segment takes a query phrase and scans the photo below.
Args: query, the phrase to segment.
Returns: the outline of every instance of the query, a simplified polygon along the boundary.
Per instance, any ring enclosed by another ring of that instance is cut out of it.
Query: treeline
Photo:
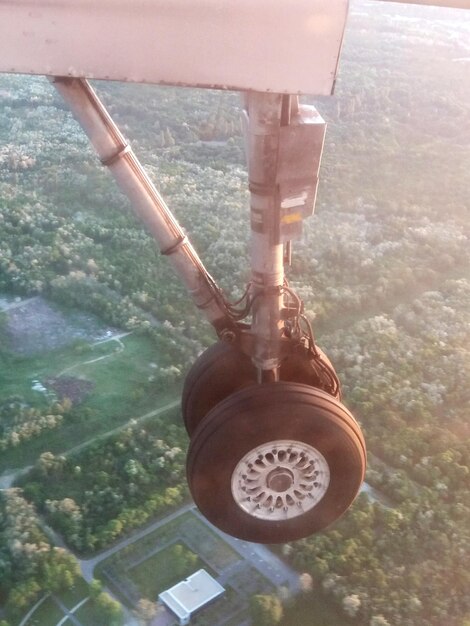
[[[292,564],[300,570],[312,574],[314,594],[324,594],[339,606],[343,612],[353,623],[370,626],[417,626],[425,623],[435,626],[462,626],[470,608],[466,591],[470,582],[468,570],[465,564],[468,557],[468,539],[461,534],[464,529],[464,518],[468,519],[468,508],[456,501],[448,503],[439,491],[422,490],[396,509],[387,508],[380,504],[372,504],[366,495],[362,495],[347,515],[328,532],[284,547]]]
[[[0,492],[0,626],[8,626],[19,623],[29,609],[37,602],[47,595],[73,590],[81,577],[80,567],[77,560],[69,551],[53,545],[43,529],[44,525],[31,504],[24,499],[21,489],[5,489]],[[121,626],[123,619],[122,606],[103,591],[99,581],[94,581],[89,587],[89,603],[92,608],[93,622],[97,626]]]
[[[325,345],[342,381],[347,403],[362,425],[370,453],[367,481],[389,498],[388,504],[373,503],[363,494],[342,520],[326,533],[286,546],[285,553],[296,567],[312,575],[315,589],[331,598],[354,623],[375,626],[417,626],[421,624],[462,626],[470,612],[467,590],[470,580],[466,563],[470,554],[470,499],[468,489],[470,470],[470,444],[468,416],[469,335],[468,310],[463,306],[469,301],[470,285],[468,280],[448,280],[439,291],[425,292],[421,297],[396,307],[390,316],[382,315],[358,321],[350,327],[324,336]]]
[[[49,452],[41,454],[35,466],[27,476],[19,480],[25,495],[34,504],[49,523],[62,534],[70,547],[82,553],[90,553],[105,546],[132,529],[180,504],[187,495],[184,476],[186,437],[182,426],[166,418],[154,420],[151,424],[130,426],[119,433],[93,443],[80,452],[69,456],[56,456]]]
[[[15,447],[28,440],[52,429],[58,428],[63,422],[64,418],[71,409],[71,403],[67,398],[60,402],[54,402],[49,404],[46,409],[29,406],[23,402],[23,398],[19,397],[10,397],[4,402],[0,404],[0,451],[3,451],[11,447]]]
[[[43,531],[33,506],[25,500],[20,489],[8,489],[0,491],[0,602],[14,619],[20,615],[44,593],[57,592],[71,588],[80,575],[78,563],[74,556],[62,548],[53,546]]]

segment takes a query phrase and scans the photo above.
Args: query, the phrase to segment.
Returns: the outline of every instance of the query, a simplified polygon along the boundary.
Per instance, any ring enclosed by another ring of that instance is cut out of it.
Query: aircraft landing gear
[[[257,370],[250,357],[241,351],[236,345],[223,341],[219,341],[211,346],[200,355],[187,374],[184,385],[182,397],[182,411],[185,427],[190,437],[206,414],[220,402],[237,391],[257,383]],[[296,351],[287,355],[281,362],[279,377],[281,381],[301,383],[327,391],[339,400],[340,396],[339,385],[335,390],[328,386],[334,376],[334,370],[327,356],[317,347],[318,359],[314,360],[305,348],[298,346]],[[330,372],[330,376],[326,376],[324,372]]]
[[[245,306],[239,311],[227,304],[236,326],[219,332],[219,337],[231,336],[234,345],[217,344],[204,353],[190,371],[183,395],[183,409],[185,424],[191,439],[187,462],[188,484],[195,502],[204,516],[220,529],[241,539],[263,543],[279,543],[299,539],[324,528],[340,517],[353,501],[364,478],[366,457],[364,441],[358,423],[340,402],[339,382],[331,365],[315,344],[312,328],[304,313],[302,299],[288,286],[283,265],[289,261],[292,240],[300,237],[302,221],[313,209],[325,125],[312,108],[300,106],[296,98],[277,94],[246,94],[245,121],[250,197],[251,249],[251,279]]]
[[[214,407],[193,432],[187,460],[188,483],[195,502],[205,517],[225,532],[245,540],[263,543],[280,543],[298,539],[323,529],[339,517],[352,503],[363,481],[366,462],[364,441],[359,426],[347,409],[336,399],[324,391],[302,384],[281,382],[250,386],[231,395]]]
[[[231,304],[205,268],[183,231],[92,88],[83,78],[52,77],[52,81],[92,141],[103,165],[109,168],[122,190],[129,198],[136,214],[156,240],[161,253],[169,259],[196,304],[222,339],[230,337],[234,344],[220,342],[205,352],[191,370],[184,389],[183,406],[185,425],[191,437],[187,469],[190,490],[201,512],[224,531],[255,542],[282,542],[300,538],[328,526],[348,508],[359,488],[365,472],[365,445],[357,423],[340,401],[339,382],[330,363],[317,347],[300,298],[289,286],[283,271],[291,256],[291,242],[301,236],[302,221],[313,213],[325,124],[314,107],[299,104],[297,96],[251,91],[244,94],[244,126],[249,176],[251,243],[251,278],[243,309]]]

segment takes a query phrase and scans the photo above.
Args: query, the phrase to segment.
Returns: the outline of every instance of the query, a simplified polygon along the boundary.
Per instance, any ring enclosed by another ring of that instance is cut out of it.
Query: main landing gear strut
[[[294,96],[252,92],[244,95],[244,121],[251,200],[251,282],[238,308],[228,303],[103,106],[85,79],[55,77],[51,79],[88,135],[103,164],[110,169],[122,191],[130,198],[134,211],[155,238],[163,255],[167,255],[195,302],[215,329],[220,340],[203,353],[192,367],[185,381],[182,404],[184,422],[191,440],[187,460],[187,480],[195,502],[203,514],[220,529],[242,539],[264,543],[286,542],[304,537],[330,525],[351,505],[363,481],[366,462],[365,444],[357,422],[341,402],[339,382],[328,358],[315,344],[311,326],[303,312],[303,303],[284,278],[284,267],[290,260],[291,242],[301,234],[302,220],[313,212],[325,124],[314,108],[300,105]]]

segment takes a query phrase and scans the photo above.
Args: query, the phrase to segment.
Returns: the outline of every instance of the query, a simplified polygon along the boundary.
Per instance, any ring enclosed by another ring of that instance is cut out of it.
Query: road
[[[22,475],[28,472],[33,466],[28,466],[23,468],[15,470],[7,474],[2,474],[0,477],[0,489],[7,489],[11,487],[16,479]]]
[[[243,541],[226,534],[219,529],[208,522],[194,506],[193,512],[201,521],[207,525],[227,543],[276,587],[285,586],[289,588],[292,593],[296,593],[300,590],[299,583],[299,574],[273,553],[264,545]]]
[[[125,349],[125,345],[122,343],[121,339],[128,336],[132,334],[132,331],[118,333],[92,343],[91,346],[95,346],[114,341],[118,344],[118,348],[114,351],[109,353],[86,361],[80,362],[66,368],[60,372],[57,376],[59,377],[79,367],[86,365],[92,364],[102,360],[110,358],[120,353]]]
[[[7,303],[4,299],[0,299],[0,311],[6,311],[14,309],[39,299],[39,296],[34,296],[34,297],[23,299],[16,301],[16,298],[14,301]]]
[[[56,453],[56,456],[67,456],[80,451],[85,448],[98,439],[102,439],[117,433],[124,429],[147,420],[163,413],[170,409],[180,405],[180,399],[168,403],[162,407],[149,412],[137,418],[133,418],[121,425],[98,436],[93,437],[78,445],[63,452]],[[7,474],[0,475],[0,489],[8,489],[13,485],[16,479],[30,470],[34,466],[27,466],[27,467],[16,469]]]
[[[176,511],[161,519],[156,521],[142,529],[123,539],[110,548],[89,559],[78,559],[83,577],[88,583],[93,579],[93,570],[100,562],[111,556],[125,547],[139,540],[155,530],[180,516],[182,514],[190,510],[194,507],[194,503],[189,503]]]
[[[113,429],[92,438],[62,453],[58,453],[57,455],[67,456],[77,452],[85,448],[95,441],[111,436],[129,427],[140,423],[166,412],[168,410],[176,407],[180,405],[180,400],[178,399],[167,404],[162,407],[153,410],[137,418],[132,418],[125,423]]]
[[[238,553],[244,562],[248,563],[272,583],[276,588],[286,587],[293,596],[300,591],[299,574],[275,555],[265,545],[255,544],[239,540],[224,533],[212,525],[200,513],[192,502],[181,507],[176,511],[123,539],[110,548],[89,559],[78,559],[83,578],[89,583],[93,580],[93,573],[96,566],[101,562],[131,544],[139,540],[187,512],[191,511],[200,521],[208,526]],[[225,568],[218,579],[221,584],[237,570],[243,568],[243,562],[239,561]],[[151,624],[160,626],[167,621],[169,615],[165,612]],[[135,621],[131,614],[126,612],[126,626],[135,626]]]

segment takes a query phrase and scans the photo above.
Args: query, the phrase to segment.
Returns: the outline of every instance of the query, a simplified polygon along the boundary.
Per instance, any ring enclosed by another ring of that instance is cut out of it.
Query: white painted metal
[[[83,79],[52,79],[52,82],[72,111],[90,140],[102,162],[108,166],[118,185],[130,200],[133,210],[159,244],[161,250],[166,254],[196,303],[204,312],[209,321],[217,327],[223,328],[225,319],[225,311],[214,297],[214,292],[207,279],[207,274],[196,252],[186,238],[184,233],[130,148],[126,145],[126,141],[89,84]]]
[[[282,521],[299,517],[317,505],[324,496],[330,483],[330,471],[327,461],[317,449],[303,442],[288,440],[279,440],[265,443],[252,449],[240,460],[232,474],[231,485],[232,496],[240,508],[253,517],[267,521]]]
[[[313,107],[298,106],[298,97],[275,94],[250,93],[245,96],[245,112],[244,125],[251,205],[251,231],[252,309],[253,361],[258,370],[260,380],[277,380],[280,357],[280,343],[283,324],[281,318],[283,303],[282,291],[284,284],[284,243],[300,235],[302,219],[312,213],[315,200],[318,173],[323,145],[325,123]]]
[[[0,0],[0,71],[6,72],[68,76],[148,83],[161,83],[241,90],[271,91],[289,93],[329,94],[333,88],[347,14],[348,0],[104,0]]]
[[[438,6],[452,8],[470,9],[470,0],[411,0],[382,0],[380,1],[391,2],[406,4],[413,4],[433,6]]]
[[[254,342],[252,358],[262,378],[262,372],[270,371],[277,377],[277,369],[280,363],[280,325],[282,301],[281,290],[284,280],[283,245],[275,234],[279,227],[279,201],[276,176],[277,176],[282,106],[282,96],[277,94],[249,93],[246,99],[245,137],[251,200],[251,233],[252,307],[252,331]]]

